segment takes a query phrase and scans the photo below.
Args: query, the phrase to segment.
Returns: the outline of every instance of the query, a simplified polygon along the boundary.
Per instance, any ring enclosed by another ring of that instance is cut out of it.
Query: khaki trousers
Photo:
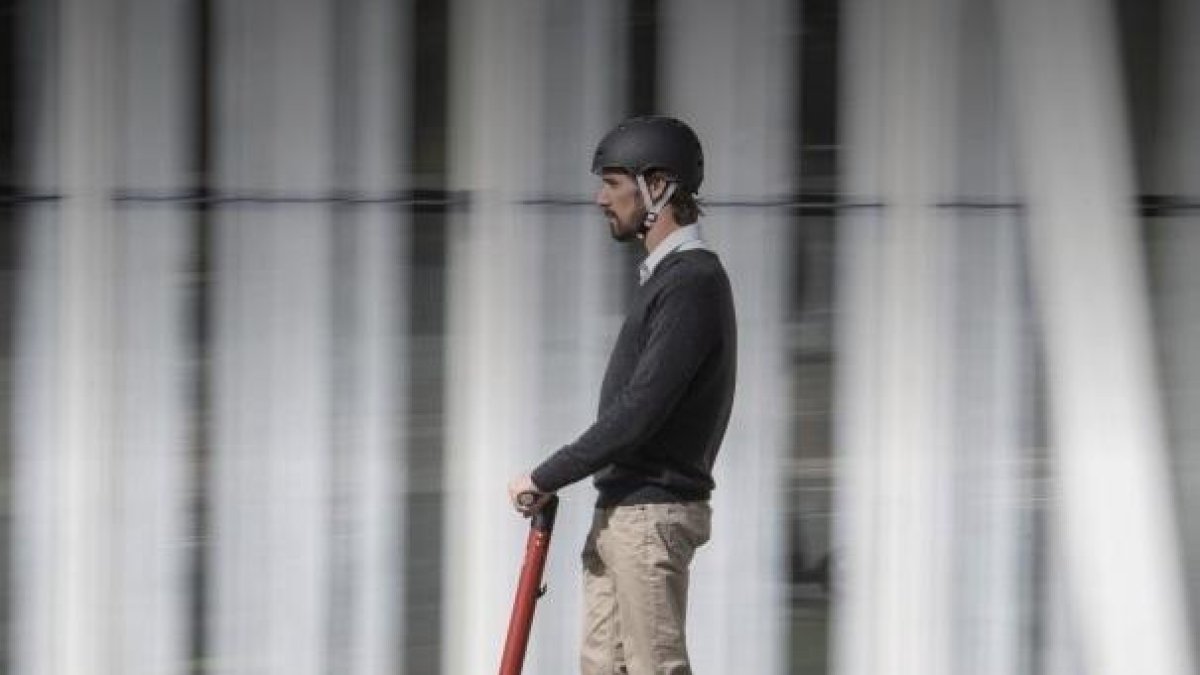
[[[580,670],[583,675],[691,675],[685,633],[689,569],[695,550],[710,539],[711,509],[706,501],[612,507],[595,511],[593,523],[582,553],[584,588],[584,612]]]

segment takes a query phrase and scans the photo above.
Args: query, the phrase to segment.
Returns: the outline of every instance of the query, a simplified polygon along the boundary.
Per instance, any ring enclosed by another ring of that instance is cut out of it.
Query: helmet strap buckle
[[[651,194],[644,174],[637,174],[636,181],[646,209],[646,214],[638,229],[638,238],[644,238],[645,234],[655,225],[662,210],[666,206],[679,185],[674,181],[669,181],[663,194],[659,200],[654,200]]]

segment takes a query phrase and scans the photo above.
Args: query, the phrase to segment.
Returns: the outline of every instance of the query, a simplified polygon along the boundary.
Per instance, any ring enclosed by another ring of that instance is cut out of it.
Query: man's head
[[[703,179],[703,156],[699,140],[690,127],[675,118],[659,116],[633,117],[621,123],[602,139],[593,156],[592,171],[601,176],[603,182],[596,201],[608,217],[614,238],[625,240],[644,235],[655,224],[666,205],[671,205],[669,216],[679,225],[694,223],[701,213],[694,198]]]

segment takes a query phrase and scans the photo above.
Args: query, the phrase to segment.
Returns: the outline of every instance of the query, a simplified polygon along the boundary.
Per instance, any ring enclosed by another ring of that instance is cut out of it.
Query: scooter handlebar
[[[536,504],[538,500],[545,499],[545,503],[536,511],[532,515],[531,528],[548,533],[553,527],[559,498],[553,493],[542,493],[531,491],[525,491],[518,494],[516,500],[518,505],[525,508],[529,508]]]

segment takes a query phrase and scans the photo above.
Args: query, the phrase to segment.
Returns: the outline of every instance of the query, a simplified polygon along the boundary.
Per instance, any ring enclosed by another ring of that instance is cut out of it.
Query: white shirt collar
[[[693,224],[678,228],[657,245],[639,266],[640,283],[644,284],[653,274],[660,262],[667,256],[676,251],[696,249],[708,249],[706,242],[702,239],[699,225]]]

